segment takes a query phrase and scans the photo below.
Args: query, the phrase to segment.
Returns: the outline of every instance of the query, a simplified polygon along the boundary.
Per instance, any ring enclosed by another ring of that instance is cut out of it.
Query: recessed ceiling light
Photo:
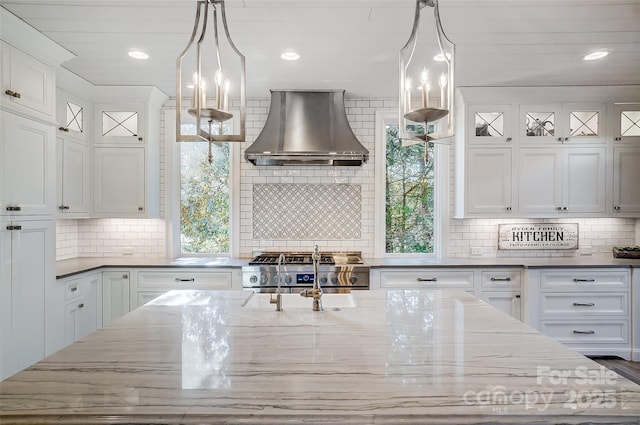
[[[436,61],[441,62],[445,61],[445,57],[443,53],[438,53],[433,59]],[[451,56],[448,52],[447,54],[447,58],[450,59],[451,57]]]
[[[586,61],[600,59],[605,57],[610,53],[606,51],[597,51],[592,53],[591,53],[583,57],[583,60],[588,60]]]
[[[133,50],[128,52],[128,55],[133,58],[141,60],[145,60],[149,58],[149,56],[147,53],[140,51]]]
[[[281,58],[285,60],[292,61],[298,60],[300,57],[300,56],[297,52],[293,51],[288,51],[281,54]]]

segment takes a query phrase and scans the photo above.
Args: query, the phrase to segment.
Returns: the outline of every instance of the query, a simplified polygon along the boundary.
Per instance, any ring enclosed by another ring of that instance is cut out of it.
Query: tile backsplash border
[[[361,251],[365,257],[374,257],[374,197],[375,185],[374,166],[375,156],[375,110],[396,108],[396,99],[347,99],[345,105],[348,120],[356,136],[370,152],[370,161],[360,167],[317,167],[309,166],[283,167],[257,167],[241,159],[240,173],[240,257],[250,257],[254,250],[310,250],[315,240],[257,240],[253,238],[252,216],[253,212],[253,185],[273,183],[344,184],[356,184],[362,187],[361,235],[359,239],[317,241],[321,249],[337,251],[352,250]],[[119,256],[162,257],[167,255],[165,220],[161,219],[85,219],[57,221],[56,258],[60,260],[82,256],[105,257]],[[498,225],[502,223],[559,222],[563,220],[517,219],[509,220],[487,219],[448,219],[448,233],[442,237],[447,241],[447,251],[444,255],[454,257],[470,257],[471,248],[479,248],[484,257],[541,257],[581,255],[579,251],[497,251]],[[565,222],[578,222],[580,229],[580,246],[590,246],[594,254],[611,253],[611,246],[640,244],[640,220],[625,218],[595,218],[591,219],[566,219]],[[240,157],[244,159],[244,151],[261,131],[267,116],[270,99],[249,99],[247,103],[247,142],[242,144]],[[164,113],[161,113],[161,216],[164,217],[165,205],[164,177],[165,173],[165,148]],[[453,194],[453,150],[451,150],[450,165],[451,170],[450,191]],[[175,108],[173,101],[168,101],[164,108]]]

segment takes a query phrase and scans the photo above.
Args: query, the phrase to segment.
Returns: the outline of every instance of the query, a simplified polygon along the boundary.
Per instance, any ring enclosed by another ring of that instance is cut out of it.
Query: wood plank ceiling
[[[440,0],[441,14],[445,30],[456,44],[457,86],[497,86],[635,84],[640,84],[640,0]],[[409,36],[415,4],[413,0],[227,0],[229,26],[234,41],[247,58],[248,96],[267,97],[269,88],[345,88],[350,96],[396,97],[398,51]],[[78,56],[63,66],[95,84],[156,85],[171,96],[175,94],[175,59],[186,43],[191,32],[195,10],[195,0],[3,0],[1,5]],[[612,52],[605,60],[590,62],[580,60],[585,54],[602,49]],[[127,51],[134,48],[146,51],[151,56],[147,62],[136,61],[127,57]],[[298,62],[285,62],[278,57],[285,49],[294,49],[302,55]]]

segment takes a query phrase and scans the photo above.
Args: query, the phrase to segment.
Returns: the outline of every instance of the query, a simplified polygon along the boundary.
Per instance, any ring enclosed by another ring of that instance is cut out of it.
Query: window
[[[435,165],[438,148],[431,143],[420,142],[413,144],[402,142],[398,137],[397,115],[389,113],[381,113],[377,118],[377,143],[376,152],[384,152],[383,158],[376,157],[376,256],[413,255],[435,255],[437,251],[437,235],[439,235],[439,200],[436,183],[437,179]]]
[[[165,119],[167,140],[166,159],[168,173],[167,186],[170,190],[170,211],[167,216],[170,243],[173,256],[192,255],[231,254],[233,242],[231,236],[233,201],[233,158],[237,149],[237,143],[212,143],[213,162],[208,164],[209,147],[207,142],[175,142],[175,111],[168,110]],[[195,134],[195,122],[182,122],[182,132],[186,134]],[[225,124],[222,131],[231,133],[230,122]]]

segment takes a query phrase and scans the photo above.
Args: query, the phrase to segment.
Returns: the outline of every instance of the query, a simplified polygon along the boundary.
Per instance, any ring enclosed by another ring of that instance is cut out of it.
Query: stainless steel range
[[[280,259],[281,287],[281,293],[295,292],[312,287],[314,278],[312,254],[291,252],[284,253],[276,252],[269,252],[254,257],[247,266],[242,267],[242,276],[243,288],[255,290],[259,292],[275,292],[278,285],[278,264]],[[364,290],[369,289],[369,266],[365,265],[359,252],[322,253],[318,270],[318,279],[323,292],[330,293],[348,292],[352,290]]]

